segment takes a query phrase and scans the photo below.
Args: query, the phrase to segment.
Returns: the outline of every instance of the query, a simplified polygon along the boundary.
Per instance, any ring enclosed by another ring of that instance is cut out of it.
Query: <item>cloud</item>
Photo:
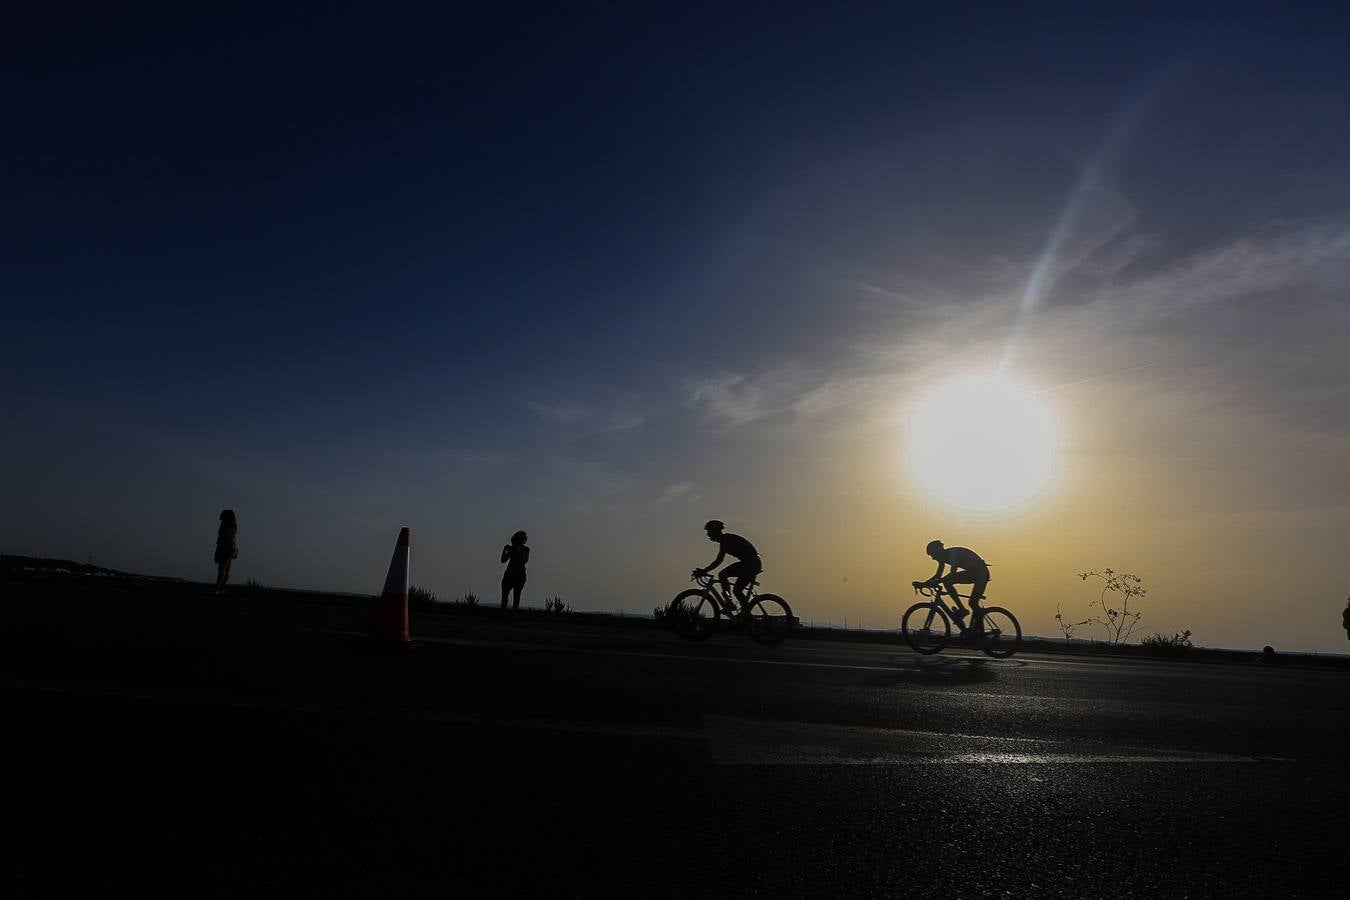
[[[647,416],[634,408],[635,400],[626,399],[608,408],[596,404],[574,403],[552,404],[531,401],[527,406],[539,419],[555,425],[579,429],[583,435],[590,435],[630,431],[640,428],[647,422]]]
[[[1230,242],[1187,257],[1158,272],[1134,280],[1106,285],[1098,298],[1128,312],[1134,318],[1171,315],[1247,297],[1300,287],[1328,287],[1341,291],[1350,286],[1350,222],[1340,220],[1299,223],[1275,223]]]
[[[723,372],[716,375],[684,378],[683,383],[687,405],[702,411],[712,419],[722,424],[734,427],[749,423],[779,411],[782,407],[772,403],[762,383],[764,379],[742,374]]]
[[[677,500],[694,501],[702,499],[696,491],[694,482],[687,481],[668,485],[657,500],[658,503],[664,504],[673,502]]]
[[[1129,203],[1114,197],[1086,235],[1067,236],[1055,273],[1053,301],[1019,317],[1031,259],[1018,269],[1005,261],[992,262],[987,294],[924,307],[899,319],[879,306],[852,324],[852,340],[837,336],[828,353],[807,364],[765,360],[763,367],[686,377],[680,381],[684,403],[714,429],[732,430],[769,422],[803,425],[829,415],[829,432],[837,437],[850,429],[900,421],[905,405],[955,371],[995,367],[1005,347],[1018,346],[1011,374],[1035,390],[1051,390],[1059,397],[1086,391],[1147,407],[1168,395],[1191,414],[1237,414],[1303,435],[1322,435],[1336,441],[1350,433],[1350,424],[1336,412],[1348,399],[1345,356],[1350,349],[1350,307],[1343,300],[1350,288],[1350,217],[1270,222],[1163,264],[1154,263],[1166,249],[1159,237],[1132,231],[1136,218]],[[893,292],[854,280],[843,282],[848,290],[888,300]],[[898,295],[890,308],[912,306],[908,295]]]
[[[907,293],[888,289],[875,285],[859,281],[852,286],[862,293],[900,302],[912,306],[923,306],[923,301]]]

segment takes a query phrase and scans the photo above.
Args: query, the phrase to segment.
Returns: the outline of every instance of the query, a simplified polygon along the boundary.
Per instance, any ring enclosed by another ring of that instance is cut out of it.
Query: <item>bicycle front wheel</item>
[[[905,640],[912,649],[921,654],[928,655],[938,653],[948,645],[951,635],[951,623],[940,605],[934,602],[921,602],[913,605],[902,616],[902,633]]]
[[[1022,635],[1020,625],[1010,611],[1001,607],[990,607],[985,609],[981,620],[982,636],[982,651],[992,658],[1005,658],[1011,656],[1019,649]]]
[[[757,595],[748,608],[746,619],[747,630],[751,638],[759,644],[769,646],[779,644],[789,635],[795,621],[790,608],[785,600],[779,596],[771,594]]]
[[[666,608],[672,627],[681,637],[692,641],[703,640],[715,632],[720,611],[716,602],[707,591],[700,589],[689,589],[676,596]]]

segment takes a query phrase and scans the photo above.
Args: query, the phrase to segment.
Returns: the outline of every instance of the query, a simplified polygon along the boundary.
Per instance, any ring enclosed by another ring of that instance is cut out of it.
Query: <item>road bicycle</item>
[[[903,614],[901,623],[903,636],[908,645],[918,653],[928,655],[940,652],[951,642],[954,622],[958,630],[958,638],[969,638],[974,646],[993,658],[1007,658],[1019,650],[1022,634],[1020,625],[1012,613],[1005,608],[996,606],[984,607],[974,618],[968,630],[957,616],[957,608],[945,601],[943,588],[922,582],[913,582],[915,593],[929,599],[914,604]],[[969,601],[968,595],[957,595]],[[979,609],[972,602],[971,609]]]
[[[746,589],[746,601],[738,614],[729,592],[724,590],[711,573],[695,570],[690,578],[700,586],[682,592],[673,599],[667,608],[672,627],[680,636],[692,641],[703,640],[715,632],[720,618],[743,623],[750,637],[759,644],[770,646],[781,643],[798,623],[787,602],[777,594],[757,594],[758,581],[751,582]]]

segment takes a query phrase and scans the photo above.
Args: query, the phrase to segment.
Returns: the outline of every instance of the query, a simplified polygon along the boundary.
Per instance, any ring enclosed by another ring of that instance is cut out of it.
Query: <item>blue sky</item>
[[[32,12],[5,25],[0,56],[8,122],[0,141],[6,334],[1,548],[206,579],[218,509],[240,511],[240,579],[346,590],[377,590],[398,526],[413,526],[415,578],[444,593],[495,592],[497,549],[515,528],[529,529],[535,549],[526,602],[559,592],[580,607],[651,609],[711,554],[698,525],[716,515],[757,540],[773,584],[811,618],[887,623],[898,603],[893,586],[928,574],[921,547],[932,535],[975,546],[996,564],[999,596],[1047,634],[1046,608],[1080,601],[1073,572],[1111,564],[1153,579],[1152,625],[1192,629],[1202,641],[1335,648],[1350,576],[1341,546],[1350,518],[1347,409],[1350,261],[1350,58],[1344,14],[1315,9],[1017,7],[873,5],[785,13],[781,7],[513,10],[478,18],[448,8],[219,11],[166,7],[81,14]],[[1043,498],[1015,515],[973,519],[943,508],[905,478],[905,412],[943,379],[999,364],[1052,405],[1061,431],[1060,475]],[[1272,625],[1259,610],[1292,582],[1300,612]]]

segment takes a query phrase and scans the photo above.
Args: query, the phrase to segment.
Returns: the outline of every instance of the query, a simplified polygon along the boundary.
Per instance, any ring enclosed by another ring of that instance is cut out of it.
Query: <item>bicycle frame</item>
[[[903,612],[901,620],[902,633],[911,647],[921,654],[939,653],[949,643],[953,625],[960,634],[960,639],[972,641],[974,646],[993,658],[1001,659],[1013,655],[1021,645],[1022,636],[1021,627],[1012,612],[1001,606],[984,606],[985,596],[977,603],[967,594],[956,594],[960,598],[966,600],[975,612],[968,628],[954,605],[949,603],[945,585],[934,586],[923,582],[913,582],[915,593],[923,598]],[[935,621],[941,619],[938,627],[934,628]]]
[[[930,599],[939,606],[952,622],[959,625],[960,621],[956,616],[957,608],[950,602],[950,597],[943,586],[934,587],[920,586],[916,585],[914,589],[917,594]],[[975,611],[975,615],[971,621],[971,628],[983,618],[984,609],[971,599],[971,595],[958,593],[957,596],[967,601],[971,609]],[[980,605],[987,600],[987,596],[982,596],[979,601]],[[966,630],[966,626],[961,626],[962,630]]]
[[[733,608],[731,599],[728,598],[727,593],[732,593],[730,587],[725,593],[721,588],[721,583],[712,573],[706,572],[702,575],[693,575],[692,580],[708,592],[718,607],[721,614],[727,615],[729,610]],[[757,594],[758,581],[752,581],[746,588],[746,597],[743,605],[748,606]]]

